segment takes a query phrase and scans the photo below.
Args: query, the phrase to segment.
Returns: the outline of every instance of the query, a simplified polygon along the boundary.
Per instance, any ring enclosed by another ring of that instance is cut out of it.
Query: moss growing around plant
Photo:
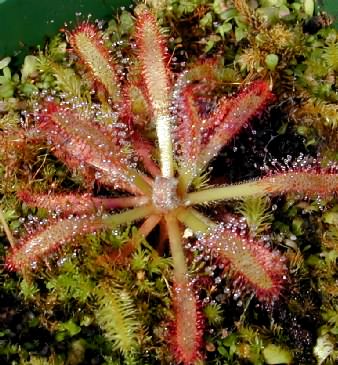
[[[84,21],[73,29],[65,28],[41,49],[27,56],[21,69],[13,69],[9,56],[0,61],[0,252],[2,263],[0,270],[0,361],[5,364],[213,364],[335,364],[338,357],[338,297],[337,286],[338,228],[337,105],[338,35],[327,14],[316,14],[314,1],[178,0],[154,0],[137,4],[132,11],[121,10],[109,23]]]

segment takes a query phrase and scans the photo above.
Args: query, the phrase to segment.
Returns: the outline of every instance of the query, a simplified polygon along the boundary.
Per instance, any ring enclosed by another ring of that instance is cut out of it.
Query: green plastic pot
[[[65,22],[70,23],[70,22],[77,23],[91,14],[93,19],[103,19],[111,17],[114,11],[121,6],[129,6],[132,0],[0,0],[0,23],[1,27],[0,36],[0,58],[9,55],[24,55],[30,46],[43,45],[46,37],[53,35],[63,26]]]
[[[320,3],[320,8],[335,17],[335,25],[337,29],[338,27],[338,1],[336,0],[318,0],[319,5]]]
[[[1,26],[0,37],[0,58],[9,55],[23,55],[30,46],[43,45],[45,38],[56,33],[59,28],[66,22],[75,22],[79,19],[85,19],[90,13],[95,20],[95,18],[102,19],[109,18],[116,9],[121,6],[129,6],[132,0],[24,0],[0,0],[0,22]],[[321,10],[324,10],[333,15],[338,19],[338,9],[337,0],[318,0],[317,2]],[[80,13],[82,15],[75,15]]]

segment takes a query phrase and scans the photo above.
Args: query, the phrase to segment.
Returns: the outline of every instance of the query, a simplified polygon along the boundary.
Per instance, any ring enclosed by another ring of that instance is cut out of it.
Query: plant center
[[[156,176],[153,186],[152,199],[153,204],[157,209],[167,211],[172,210],[178,207],[180,203],[180,200],[177,194],[177,190],[178,180],[173,177],[168,177]]]

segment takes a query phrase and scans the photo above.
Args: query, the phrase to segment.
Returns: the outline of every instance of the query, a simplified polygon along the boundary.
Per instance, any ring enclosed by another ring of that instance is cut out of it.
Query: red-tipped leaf
[[[92,216],[90,217],[73,217],[52,221],[42,229],[32,234],[22,238],[14,249],[12,249],[6,259],[6,265],[8,269],[15,271],[22,271],[28,269],[34,269],[39,261],[45,258],[50,254],[56,251],[64,245],[68,243],[77,236],[107,228],[102,217]]]
[[[117,71],[117,67],[109,51],[105,46],[102,34],[94,25],[87,22],[84,22],[72,32],[69,35],[69,41],[74,51],[86,66],[90,74],[93,81],[98,85],[105,89],[108,94],[115,102],[120,100],[119,79]]]
[[[267,104],[274,98],[266,81],[255,81],[233,98],[221,100],[219,106],[215,111],[207,123],[208,129],[205,134],[204,145],[198,159],[199,171],[202,171],[205,167],[236,134],[255,116],[262,111]]]
[[[285,264],[284,259],[278,251],[274,251],[264,246],[264,243],[243,236],[231,229],[226,229],[222,224],[213,229],[201,239],[202,244],[207,248],[211,250],[211,254],[215,257],[218,262],[224,266],[227,271],[231,273],[236,283],[246,289],[251,288],[255,293],[258,299],[264,301],[269,301],[277,299],[280,295],[285,282],[287,270]]]

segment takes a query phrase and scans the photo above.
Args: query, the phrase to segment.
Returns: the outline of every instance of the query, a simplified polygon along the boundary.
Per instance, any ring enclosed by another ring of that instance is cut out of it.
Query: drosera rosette
[[[209,89],[203,73],[192,81],[184,74],[172,72],[165,38],[151,11],[141,10],[137,16],[134,36],[135,48],[134,60],[122,75],[117,72],[119,67],[104,44],[101,31],[86,22],[67,35],[72,49],[93,85],[93,95],[97,97],[96,113],[91,112],[92,105],[84,102],[64,101],[49,97],[43,101],[35,119],[41,138],[47,141],[51,152],[71,170],[80,172],[85,178],[89,192],[81,193],[77,191],[36,193],[27,189],[18,193],[19,198],[28,205],[58,213],[44,227],[22,238],[8,254],[7,268],[21,272],[38,267],[38,262],[56,250],[74,241],[80,235],[103,230],[111,230],[127,224],[138,224],[140,236],[145,237],[160,223],[164,237],[168,237],[170,254],[173,262],[172,297],[174,318],[169,340],[177,363],[192,364],[203,357],[203,315],[198,296],[198,284],[189,272],[189,262],[185,254],[183,233],[185,227],[191,230],[200,247],[210,251],[214,260],[220,263],[237,285],[255,293],[259,302],[277,301],[286,282],[287,270],[283,255],[259,240],[227,227],[221,222],[213,222],[199,207],[205,205],[259,195],[297,193],[312,196],[334,194],[338,187],[338,174],[336,169],[288,169],[271,173],[261,178],[237,184],[221,186],[208,186],[207,181],[202,184],[195,184],[196,180],[202,180],[210,163],[231,140],[275,99],[267,81],[259,80],[241,86],[239,92],[233,96],[223,95],[211,103],[209,95],[204,98],[200,91]],[[126,258],[138,247],[139,239],[133,239],[118,253]],[[104,187],[111,195],[100,196],[95,191],[94,186]],[[209,72],[211,96],[214,91],[215,74]],[[145,110],[140,112],[140,104]]]

